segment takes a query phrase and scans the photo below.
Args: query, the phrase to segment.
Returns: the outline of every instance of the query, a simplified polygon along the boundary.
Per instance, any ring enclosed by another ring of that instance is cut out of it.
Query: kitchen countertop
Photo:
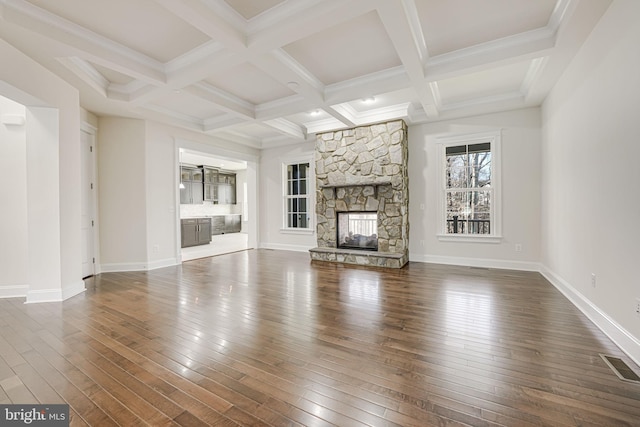
[[[217,216],[239,215],[238,216],[242,215],[243,214],[235,213],[232,213],[228,214],[217,214],[205,215],[187,216],[183,216],[179,218],[182,219],[186,219],[205,218],[209,218]]]

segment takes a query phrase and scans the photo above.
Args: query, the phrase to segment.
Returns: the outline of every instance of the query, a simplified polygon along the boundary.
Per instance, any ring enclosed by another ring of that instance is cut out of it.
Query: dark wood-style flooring
[[[640,426],[640,386],[619,380],[599,357],[599,352],[629,359],[549,283],[537,273],[455,267],[412,262],[401,270],[376,269],[327,263],[311,263],[307,253],[253,250],[187,262],[183,265],[146,272],[106,273],[87,280],[87,291],[64,302],[24,305],[22,299],[0,299],[0,403],[70,403],[71,425],[106,426],[110,425],[319,426]]]

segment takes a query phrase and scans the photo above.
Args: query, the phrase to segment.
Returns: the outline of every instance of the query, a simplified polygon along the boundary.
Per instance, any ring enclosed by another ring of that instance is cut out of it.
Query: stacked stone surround
[[[318,247],[310,250],[312,260],[341,262],[355,264],[401,268],[408,260],[408,234],[409,230],[408,215],[408,153],[407,126],[401,119],[384,123],[325,133],[317,135],[315,157],[317,236]],[[378,251],[365,251],[337,248],[336,212],[376,211],[378,215]]]

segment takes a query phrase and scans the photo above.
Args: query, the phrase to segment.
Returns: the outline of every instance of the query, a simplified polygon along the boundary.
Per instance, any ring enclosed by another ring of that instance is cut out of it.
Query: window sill
[[[487,236],[479,235],[462,235],[442,234],[438,234],[437,237],[439,241],[446,242],[476,243],[488,243],[497,244],[502,242],[502,236],[491,235]]]
[[[314,234],[315,230],[309,228],[305,229],[285,228],[281,228],[280,231],[283,234],[295,234],[306,235],[310,235]]]

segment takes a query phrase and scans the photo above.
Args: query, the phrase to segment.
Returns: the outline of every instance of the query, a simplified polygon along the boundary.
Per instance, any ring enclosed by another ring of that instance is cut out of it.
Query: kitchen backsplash
[[[180,218],[207,216],[215,215],[236,214],[242,214],[242,203],[219,205],[205,202],[204,204],[180,204]]]

